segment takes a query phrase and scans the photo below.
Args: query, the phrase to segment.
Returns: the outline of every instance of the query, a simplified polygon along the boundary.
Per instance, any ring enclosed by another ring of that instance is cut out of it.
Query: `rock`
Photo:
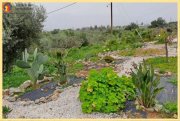
[[[176,113],[175,115],[174,113],[173,118],[176,118],[177,120],[178,117]]]
[[[14,95],[15,93],[19,93],[24,92],[24,89],[18,88],[11,88],[10,87],[9,92],[10,95]]]
[[[77,84],[73,84],[73,87],[77,87],[79,85]]]
[[[139,104],[138,100],[135,100],[134,104],[136,105],[140,105]]]
[[[165,75],[167,76],[171,76],[173,74],[170,72],[166,72]]]
[[[40,100],[38,99],[37,98],[34,102],[35,104],[39,104]]]
[[[57,93],[53,94],[50,98],[52,98],[50,99],[54,101],[58,99],[59,95],[59,93]]]
[[[146,108],[146,111],[153,112],[154,112],[154,108]]]
[[[13,95],[15,96],[9,97],[6,99],[10,102],[15,102],[16,101],[18,96],[17,95]]]
[[[34,103],[34,101],[22,101],[21,100],[20,105],[25,106],[26,106],[30,105]]]
[[[26,89],[32,85],[32,84],[31,80],[28,80],[26,81],[22,84],[21,84],[19,88],[24,89]]]
[[[35,83],[39,84],[44,82],[44,80],[37,80],[37,82]]]
[[[57,89],[52,93],[54,94],[63,92],[63,89]]]
[[[158,112],[162,110],[163,106],[159,104],[155,104],[154,109],[154,110]]]
[[[47,81],[53,81],[53,77],[50,77],[44,76],[44,79],[42,80]]]
[[[46,102],[46,98],[45,97],[41,97],[39,100],[39,102],[41,102],[45,103]]]
[[[10,93],[9,89],[5,89],[4,91],[3,89],[3,96],[7,95],[11,94]]]

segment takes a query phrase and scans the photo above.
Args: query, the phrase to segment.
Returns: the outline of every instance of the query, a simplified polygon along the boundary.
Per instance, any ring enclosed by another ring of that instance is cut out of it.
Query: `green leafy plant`
[[[164,87],[158,87],[159,83],[160,83],[160,79],[159,77],[155,77],[154,74],[154,70],[152,66],[153,65],[147,65],[144,60],[143,63],[139,65],[139,67],[138,68],[136,64],[134,64],[134,68],[137,70],[133,71],[132,70],[131,76],[132,74],[132,80],[137,89],[137,98],[140,104],[148,108],[154,106],[155,104],[155,99],[157,95],[163,88]]]
[[[31,63],[32,62],[28,62],[29,58],[29,55],[26,48],[25,50],[22,54],[22,60],[18,60],[16,63],[17,66],[21,68],[26,69],[27,72],[29,76],[34,83],[34,85],[33,83],[34,88],[38,88],[37,87],[36,83],[38,79],[42,79],[44,74],[45,74],[43,63],[44,65],[47,62],[48,58],[48,56],[41,54],[43,53],[38,53],[37,51],[37,47],[34,51],[33,58],[33,62]]]
[[[168,113],[175,114],[173,113],[177,113],[177,103],[173,102],[165,102],[167,103],[163,104],[163,110]]]
[[[124,76],[120,77],[114,72],[112,68],[104,68],[100,70],[90,70],[89,75],[86,81],[83,81],[79,94],[80,100],[82,103],[82,110],[84,113],[99,112],[106,112],[104,113],[116,112],[120,109],[123,109],[125,105],[123,104],[127,101],[125,100],[130,100],[134,99],[135,95],[135,87],[132,82],[131,78],[129,77]]]
[[[3,117],[6,118],[8,113],[10,113],[12,111],[9,107],[5,106],[3,106]]]

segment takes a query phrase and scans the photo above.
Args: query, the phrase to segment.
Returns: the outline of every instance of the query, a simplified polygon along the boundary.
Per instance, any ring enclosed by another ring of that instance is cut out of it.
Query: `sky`
[[[44,30],[49,31],[53,30],[54,29],[70,29],[68,28],[74,29],[78,28],[94,26],[95,25],[99,26],[103,25],[105,26],[110,25],[110,3],[77,3],[73,5],[60,10],[49,14],[47,14],[47,18],[44,23]],[[156,19],[160,17],[164,18],[167,22],[172,21],[177,21],[177,4],[175,3],[113,3],[113,25],[116,26],[121,26],[130,24],[132,21],[140,25],[142,21],[145,24],[150,24],[151,21]],[[45,8],[47,13],[56,10],[72,3],[66,3],[37,3],[35,4],[41,5]]]

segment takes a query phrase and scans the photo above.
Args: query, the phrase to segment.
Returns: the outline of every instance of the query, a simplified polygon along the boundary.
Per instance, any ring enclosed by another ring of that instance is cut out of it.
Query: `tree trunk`
[[[165,41],[165,46],[166,56],[166,60],[168,63],[168,44],[169,36]]]

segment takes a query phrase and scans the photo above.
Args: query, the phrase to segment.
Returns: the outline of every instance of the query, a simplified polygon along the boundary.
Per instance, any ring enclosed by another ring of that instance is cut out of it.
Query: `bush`
[[[132,72],[132,80],[137,89],[138,98],[139,104],[140,104],[148,108],[151,107],[153,107],[155,104],[155,99],[157,95],[163,88],[164,87],[158,87],[160,82],[160,78],[156,77],[154,77],[154,70],[152,66],[148,65],[147,66],[144,60],[143,64],[140,64],[138,68],[137,65],[134,65],[134,66],[136,70],[135,72]]]
[[[126,30],[130,30],[139,28],[140,27],[136,24],[134,23],[130,23],[132,24],[126,26],[125,29]]]
[[[110,68],[103,68],[103,69],[96,71],[98,70],[91,70],[87,79],[87,81],[83,81],[79,94],[80,94],[80,100],[82,103],[82,110],[84,113],[99,112],[106,112],[104,113],[116,112],[120,109],[123,109],[124,107],[124,103],[128,100],[134,99],[135,92],[134,89],[135,89],[131,79],[125,76],[120,77]]]

